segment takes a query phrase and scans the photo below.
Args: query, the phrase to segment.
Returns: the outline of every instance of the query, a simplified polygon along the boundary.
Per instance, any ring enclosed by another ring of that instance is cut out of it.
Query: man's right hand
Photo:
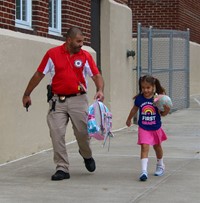
[[[23,106],[26,108],[30,106],[31,104],[31,100],[30,96],[28,96],[24,95],[22,99]]]
[[[43,78],[44,76],[44,74],[37,71],[36,71],[30,80],[26,89],[23,96],[22,101],[24,107],[27,108],[31,105],[31,100],[30,95],[33,90],[39,83]]]

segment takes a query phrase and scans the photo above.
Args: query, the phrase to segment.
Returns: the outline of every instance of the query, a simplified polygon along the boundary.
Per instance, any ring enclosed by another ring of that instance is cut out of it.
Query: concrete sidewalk
[[[164,159],[166,167],[166,172],[164,176],[160,177],[153,176],[156,163],[154,152],[151,147],[149,162],[149,179],[145,182],[140,182],[138,179],[140,172],[140,161],[139,157],[140,151],[140,147],[136,144],[137,140],[137,127],[134,126],[115,132],[115,136],[111,141],[110,151],[102,147],[100,142],[93,140],[91,144],[92,145],[93,153],[97,165],[97,169],[94,173],[90,173],[85,169],[83,161],[78,152],[77,142],[67,146],[70,160],[70,179],[56,182],[50,180],[51,175],[55,172],[55,166],[52,160],[52,151],[47,151],[19,161],[0,166],[0,203],[53,203],[57,202],[68,203],[139,203],[187,203],[189,202],[196,203],[200,202],[200,141],[200,96],[195,96],[191,98],[191,107],[188,109],[177,111],[163,118],[163,127],[168,135],[168,140],[163,143],[164,155]]]

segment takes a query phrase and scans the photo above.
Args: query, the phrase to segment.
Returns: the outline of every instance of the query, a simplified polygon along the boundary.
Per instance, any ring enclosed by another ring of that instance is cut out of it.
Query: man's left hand
[[[102,103],[104,100],[104,95],[102,91],[97,91],[97,92],[94,97],[95,100],[100,100]]]

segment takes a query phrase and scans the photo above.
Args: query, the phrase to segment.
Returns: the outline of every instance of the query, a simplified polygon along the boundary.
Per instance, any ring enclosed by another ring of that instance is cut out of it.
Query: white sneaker
[[[159,165],[157,163],[156,167],[156,170],[154,174],[156,176],[160,176],[164,175],[165,170],[165,166],[163,165]]]
[[[140,175],[139,179],[141,180],[139,181],[146,181],[148,179],[148,175],[147,171],[143,171]]]

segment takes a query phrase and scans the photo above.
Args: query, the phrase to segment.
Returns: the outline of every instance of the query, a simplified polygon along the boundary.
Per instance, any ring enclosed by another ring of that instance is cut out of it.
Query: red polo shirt
[[[71,57],[69,53],[65,48],[65,44],[63,44],[63,45],[52,48],[46,52],[37,70],[38,71],[44,74],[50,73],[52,82],[51,81],[52,86],[52,90],[54,94],[62,94],[66,95],[79,93],[80,91],[80,83],[83,84],[86,89],[87,89],[87,83],[86,76],[92,77],[93,76],[99,73],[98,69],[91,55],[86,51],[81,49],[80,53],[73,54]]]

